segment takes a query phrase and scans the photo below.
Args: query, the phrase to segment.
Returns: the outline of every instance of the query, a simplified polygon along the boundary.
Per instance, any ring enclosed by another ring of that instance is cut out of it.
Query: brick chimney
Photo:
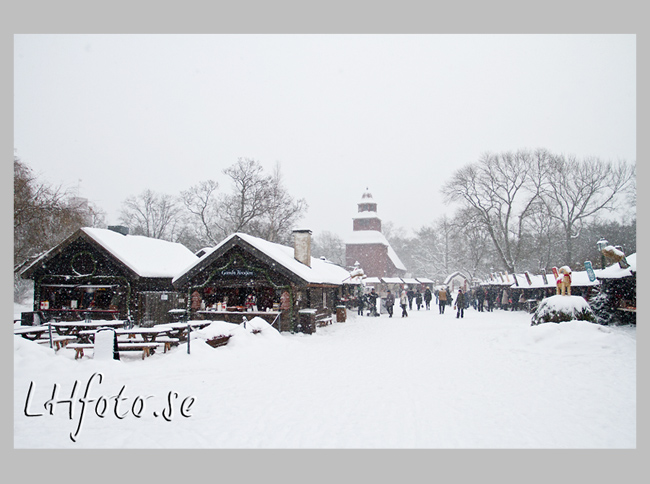
[[[294,258],[309,267],[311,267],[311,237],[312,231],[309,229],[293,229],[294,239]]]

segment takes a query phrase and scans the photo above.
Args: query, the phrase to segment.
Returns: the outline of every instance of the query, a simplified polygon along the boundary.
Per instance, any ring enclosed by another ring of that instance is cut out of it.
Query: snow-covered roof
[[[27,273],[58,252],[64,246],[81,236],[86,236],[103,248],[136,274],[141,277],[164,278],[171,278],[181,269],[198,260],[198,257],[187,248],[181,244],[139,235],[124,235],[112,230],[85,227],[81,228],[58,246],[51,249],[28,266],[23,272]]]
[[[401,278],[397,277],[382,277],[381,279],[384,283],[389,284],[403,284],[404,282]]]
[[[469,281],[469,278],[467,277],[459,271],[457,271],[447,276],[447,277],[443,283],[445,286],[449,284],[453,278],[458,277],[462,278],[468,281]],[[510,281],[513,282],[515,281]]]
[[[390,245],[388,241],[384,235],[380,232],[375,230],[358,230],[350,233],[348,237],[344,242],[349,245],[364,244],[379,244],[387,246]]]
[[[363,212],[358,212],[354,213],[353,219],[361,219],[378,218],[377,212],[375,211],[361,211]]]
[[[618,263],[613,264],[598,272],[597,275],[598,278],[608,279],[613,278],[619,278],[631,276],[636,272],[636,253],[626,256],[626,259],[630,267],[623,270]]]
[[[362,195],[360,201],[357,203],[359,204],[376,203],[371,193],[370,193],[367,188],[366,190]]]
[[[413,284],[415,285],[420,284],[419,281],[414,278],[402,278],[403,282],[407,284]]]
[[[378,244],[387,246],[388,256],[396,269],[406,271],[406,267],[400,259],[386,238],[381,232],[373,230],[361,230],[357,231],[353,231],[349,236],[345,243],[349,245],[355,245]]]
[[[428,278],[422,277],[416,277],[417,281],[418,281],[422,284],[433,284],[434,282],[434,281]]]
[[[102,246],[128,267],[140,276],[145,277],[172,277],[189,264],[198,260],[197,256],[186,247],[181,244],[143,236],[133,235],[123,235],[111,230],[96,228],[82,228],[81,230]]]
[[[364,283],[369,284],[377,284],[381,283],[381,282],[380,278],[376,277],[366,277],[368,278],[364,279]]]
[[[239,238],[264,254],[308,283],[317,284],[333,284],[340,285],[346,279],[350,278],[350,273],[342,267],[323,259],[311,257],[311,267],[300,262],[294,258],[294,248],[274,243],[243,233],[234,233],[225,239],[218,245],[208,250],[201,258],[177,273],[172,282],[173,283],[197,266],[203,263],[215,252],[234,238]]]

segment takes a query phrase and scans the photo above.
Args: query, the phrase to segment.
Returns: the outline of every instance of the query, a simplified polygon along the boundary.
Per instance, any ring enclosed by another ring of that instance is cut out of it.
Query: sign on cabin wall
[[[234,269],[226,269],[219,272],[219,276],[223,278],[253,278],[257,277],[257,272],[253,270],[249,269],[244,269],[236,268]]]

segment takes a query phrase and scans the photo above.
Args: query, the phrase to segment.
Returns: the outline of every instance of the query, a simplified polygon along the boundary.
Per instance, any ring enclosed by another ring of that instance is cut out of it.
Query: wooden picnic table
[[[159,327],[148,327],[146,328],[120,329],[115,330],[117,335],[125,335],[129,338],[135,338],[138,334],[146,342],[155,342],[158,336],[167,334],[170,330],[169,328]]]
[[[58,322],[48,323],[54,328],[56,328],[57,332],[62,335],[78,335],[82,330],[97,329],[101,327],[109,327],[116,328],[123,327],[125,323],[124,321],[114,320],[95,320],[90,322],[79,321],[77,322]]]
[[[42,326],[24,326],[14,327],[14,335],[19,335],[26,339],[33,340],[37,339],[44,333],[49,331],[49,325],[44,325]]]
[[[179,342],[179,338],[169,337],[166,335],[173,329],[165,327],[154,327],[150,328],[135,328],[129,329],[119,328],[114,330],[117,336],[127,336],[127,338],[134,338],[139,335],[143,341],[117,341],[117,347],[118,351],[143,351],[142,357],[143,359],[153,354],[156,348],[163,347],[166,353],[172,345]],[[83,358],[85,349],[94,349],[94,338],[96,334],[100,329],[96,329],[86,329],[78,332],[79,342],[68,345],[68,347],[76,351],[75,359]]]
[[[160,328],[167,329],[167,335],[173,338],[176,338],[180,341],[186,341],[186,335],[188,324],[189,323],[177,322],[174,323],[166,323],[154,326],[156,328]],[[204,328],[208,326],[213,322],[209,321],[190,321],[189,324],[192,330],[198,330]]]
[[[158,327],[146,328],[141,328],[137,327],[132,329],[118,328],[114,330],[118,336],[127,336],[128,339],[135,339],[135,337],[139,335],[144,342],[155,342],[158,336],[167,334],[170,330],[170,328],[162,328]],[[78,334],[81,342],[91,342],[95,334],[99,330],[98,329],[87,329],[79,331]]]

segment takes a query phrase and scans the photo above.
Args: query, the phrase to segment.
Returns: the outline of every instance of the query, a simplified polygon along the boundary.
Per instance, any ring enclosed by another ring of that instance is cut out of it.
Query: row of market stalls
[[[34,280],[34,311],[46,320],[103,319],[109,317],[129,319],[142,327],[167,322],[176,315],[188,310],[193,318],[241,321],[243,312],[249,316],[260,315],[282,330],[295,330],[304,318],[312,328],[316,322],[330,320],[337,306],[355,286],[343,283],[351,276],[347,270],[328,261],[311,257],[311,230],[294,231],[294,247],[283,246],[241,233],[232,234],[218,245],[195,254],[181,244],[130,234],[122,226],[107,229],[81,228],[56,247],[44,254],[21,272],[21,277]]]
[[[598,295],[606,299],[606,305],[614,311],[618,311],[616,319],[623,322],[636,322],[636,253],[626,257],[626,265],[630,267],[623,267],[617,262],[608,266],[604,269],[597,269],[590,272],[586,271],[571,271],[571,295],[584,297],[588,302]],[[536,304],[544,298],[555,295],[557,291],[556,279],[552,273],[533,274],[525,272],[520,274],[494,273],[471,289],[475,293],[481,290],[489,292],[500,302],[504,289],[515,304],[524,301],[528,309],[534,308]]]

